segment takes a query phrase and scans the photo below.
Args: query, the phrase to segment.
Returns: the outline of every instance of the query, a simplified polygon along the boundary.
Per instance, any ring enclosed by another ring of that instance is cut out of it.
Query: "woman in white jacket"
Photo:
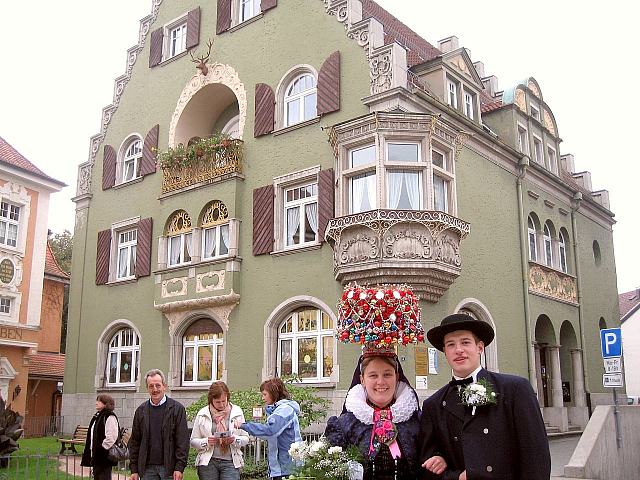
[[[217,381],[210,386],[208,393],[208,405],[201,409],[194,420],[190,443],[198,452],[195,462],[199,480],[240,480],[240,469],[244,464],[242,448],[249,443],[249,436],[245,431],[235,428],[234,423],[243,423],[245,419],[241,408],[229,402],[230,392],[225,382]]]

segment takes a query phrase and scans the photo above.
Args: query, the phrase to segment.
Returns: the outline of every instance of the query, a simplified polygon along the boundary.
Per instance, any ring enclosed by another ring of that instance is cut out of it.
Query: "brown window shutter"
[[[156,159],[157,155],[156,153],[158,145],[159,128],[159,124],[157,124],[149,131],[145,137],[143,146],[141,163],[140,166],[140,175],[143,176],[151,174],[156,172]]]
[[[321,67],[318,75],[317,90],[317,114],[320,116],[340,109],[340,52],[336,51],[331,54]]]
[[[110,253],[111,245],[111,230],[98,231],[96,264],[96,284],[99,285],[106,284],[109,279]]]
[[[105,190],[111,188],[115,185],[116,167],[116,152],[114,148],[110,145],[104,145],[103,154],[103,166],[102,189]]]
[[[268,84],[260,83],[255,86],[255,114],[254,137],[258,137],[272,132],[274,128],[275,100],[275,95],[273,90]]]
[[[272,184],[262,187],[253,190],[253,255],[259,255],[269,253],[273,250],[274,232],[274,188]]]
[[[277,0],[261,0],[261,11],[264,12],[277,6]]]
[[[153,218],[146,218],[140,220],[138,224],[136,252],[136,258],[135,273],[136,277],[150,276],[151,270],[152,234]]]
[[[218,0],[217,5],[217,17],[216,34],[220,34],[226,31],[230,28],[231,24],[231,0]]]
[[[163,35],[163,28],[161,27],[151,32],[150,42],[150,46],[149,67],[153,67],[161,63],[162,61]]]
[[[325,231],[329,222],[334,216],[334,200],[335,196],[334,171],[332,168],[325,170],[320,170],[318,177],[318,237],[321,242],[325,240]]]
[[[187,29],[186,48],[190,49],[194,47],[199,44],[200,22],[200,8],[198,7],[188,12],[187,17]]]

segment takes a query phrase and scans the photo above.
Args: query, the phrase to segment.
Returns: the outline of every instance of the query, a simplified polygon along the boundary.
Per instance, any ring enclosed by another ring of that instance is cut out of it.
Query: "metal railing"
[[[53,436],[59,436],[62,434],[64,425],[63,424],[64,417],[60,416],[49,416],[39,417],[27,416],[23,421],[24,438],[42,437]]]
[[[70,480],[92,478],[91,468],[80,466],[81,455],[62,455],[58,453],[27,452],[23,453],[15,452],[11,455],[0,457],[0,480]],[[129,478],[129,472],[125,463],[113,468],[112,479],[125,480]]]

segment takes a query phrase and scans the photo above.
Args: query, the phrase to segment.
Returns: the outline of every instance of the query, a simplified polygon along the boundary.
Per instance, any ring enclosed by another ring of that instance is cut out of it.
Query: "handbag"
[[[110,461],[115,462],[119,462],[124,461],[129,459],[129,449],[127,444],[123,441],[123,437],[126,435],[127,429],[123,427],[119,429],[118,437],[115,443],[109,448],[108,453],[108,457]]]

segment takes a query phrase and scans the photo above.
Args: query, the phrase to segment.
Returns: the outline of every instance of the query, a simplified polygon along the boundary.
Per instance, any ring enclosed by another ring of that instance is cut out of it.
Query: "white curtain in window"
[[[127,250],[126,248],[122,248],[119,252],[118,267],[118,278],[121,278],[127,276],[126,267],[127,269]]]
[[[445,211],[446,204],[445,199],[445,181],[440,177],[434,175],[433,179],[434,195],[434,209],[440,211]]]
[[[358,213],[362,211],[363,197],[365,189],[365,183],[366,179],[362,177],[356,177],[351,180],[352,193],[351,191],[352,199],[352,213]]]
[[[397,209],[398,207],[402,189],[403,174],[399,172],[393,172],[389,174],[389,209]]]
[[[205,230],[205,241],[204,250],[205,248],[204,254],[205,258],[209,258],[214,256],[216,230],[217,228],[212,228]]]
[[[298,231],[300,227],[300,211],[299,207],[296,207],[287,209],[287,245],[294,245],[294,236]]]
[[[184,235],[184,240],[187,253],[190,258],[193,254],[192,249],[192,235],[193,234],[189,233]]]
[[[410,207],[413,211],[419,209],[420,202],[419,201],[419,174],[415,173],[405,173],[404,176],[408,199],[409,199]]]
[[[229,250],[229,226],[227,225],[223,225],[218,228],[220,228],[221,242],[220,250],[219,254],[227,254]]]
[[[180,236],[170,238],[169,246],[170,264],[174,265],[178,263],[180,258]]]
[[[305,206],[305,212],[306,218],[314,233],[318,235],[318,207],[317,203],[310,203]]]
[[[370,209],[376,208],[376,175],[374,174],[367,177],[367,191]]]

